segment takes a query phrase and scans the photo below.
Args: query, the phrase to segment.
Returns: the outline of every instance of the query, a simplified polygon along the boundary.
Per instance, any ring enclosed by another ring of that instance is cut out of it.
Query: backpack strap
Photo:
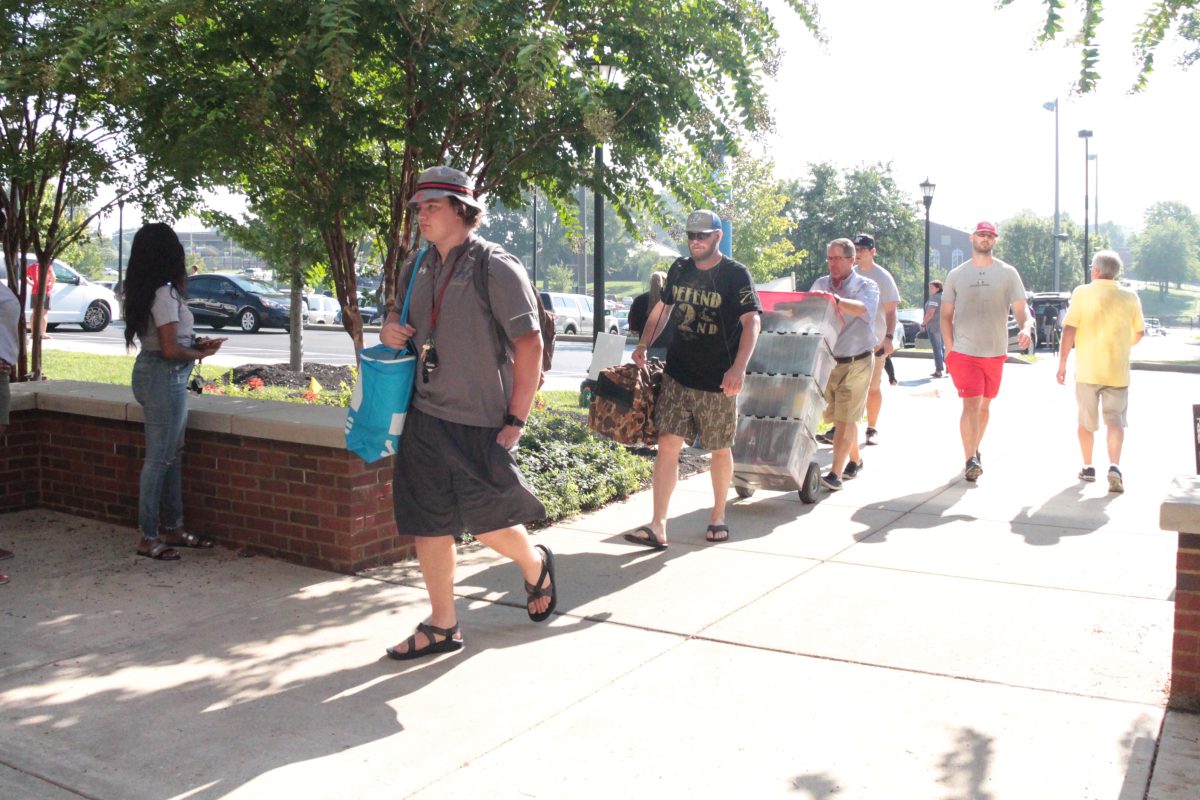
[[[490,314],[497,333],[497,337],[499,344],[498,361],[502,364],[508,360],[508,347],[505,343],[510,341],[506,331],[501,323],[497,318],[490,302],[489,285],[490,262],[496,253],[504,249],[497,244],[483,239],[482,258],[476,266],[473,277],[477,292]]]

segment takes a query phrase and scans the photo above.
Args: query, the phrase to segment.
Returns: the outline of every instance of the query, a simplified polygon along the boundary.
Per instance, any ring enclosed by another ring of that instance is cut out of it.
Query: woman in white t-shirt
[[[141,346],[131,375],[134,398],[143,406],[145,423],[145,456],[139,485],[139,526],[142,536],[136,554],[158,560],[179,560],[175,547],[211,548],[214,540],[184,531],[181,478],[182,452],[187,419],[187,384],[195,362],[218,351],[225,339],[196,338],[193,333],[193,316],[186,305],[187,283],[184,249],[172,228],[162,222],[144,225],[133,238],[126,274],[124,310],[126,347],[133,350],[135,336]],[[162,536],[159,532],[160,516],[164,524]]]

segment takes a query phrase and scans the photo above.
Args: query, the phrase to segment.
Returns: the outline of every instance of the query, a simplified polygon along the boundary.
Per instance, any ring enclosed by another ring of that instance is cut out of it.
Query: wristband
[[[635,352],[640,350],[644,351],[648,350],[648,345],[640,342],[634,348]]]
[[[504,417],[504,424],[507,426],[511,426],[519,428],[523,428],[525,425],[525,420],[521,419],[510,413]]]

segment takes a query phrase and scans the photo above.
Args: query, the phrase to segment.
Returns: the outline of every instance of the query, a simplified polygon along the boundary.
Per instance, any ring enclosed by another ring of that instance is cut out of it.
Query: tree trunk
[[[300,372],[303,368],[303,336],[304,332],[303,313],[303,278],[300,264],[298,260],[292,263],[290,270],[291,275],[290,316],[291,325],[290,332],[290,350],[289,367],[292,372]]]

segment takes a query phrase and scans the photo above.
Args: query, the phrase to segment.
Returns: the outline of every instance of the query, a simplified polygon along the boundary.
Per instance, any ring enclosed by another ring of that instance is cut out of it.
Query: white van
[[[121,306],[113,291],[81,275],[64,262],[54,258],[53,265],[55,283],[51,293],[51,307],[47,319],[47,329],[52,330],[62,324],[77,324],[86,332],[98,332],[104,330],[112,320],[121,318]],[[28,264],[35,263],[37,259],[34,254],[26,254],[25,263],[19,271],[19,278],[23,280]],[[32,319],[28,301],[32,294],[27,291],[26,320]],[[13,291],[19,294],[19,288]]]
[[[340,306],[335,298],[321,294],[309,294],[305,299],[309,311],[308,322],[314,324],[323,324],[330,325],[334,324],[340,310]]]
[[[589,335],[593,332],[594,315],[592,298],[586,295],[549,292],[540,292],[543,306],[555,316],[556,333],[571,335],[577,334]]]

